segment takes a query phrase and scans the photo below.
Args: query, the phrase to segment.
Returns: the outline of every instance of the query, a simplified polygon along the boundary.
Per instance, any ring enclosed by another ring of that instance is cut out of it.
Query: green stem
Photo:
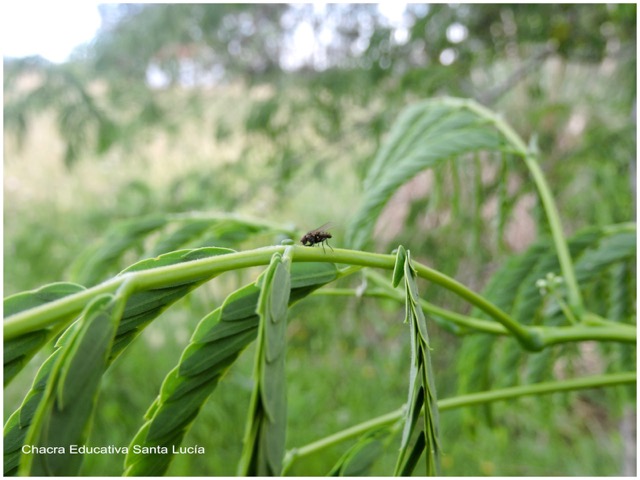
[[[526,164],[529,169],[536,184],[541,201],[546,213],[559,261],[563,277],[567,288],[569,303],[573,310],[577,314],[578,318],[582,318],[583,308],[583,303],[568,247],[562,228],[559,214],[551,193],[541,169],[535,158],[531,155],[526,155],[524,159]]]
[[[464,315],[444,309],[432,304],[421,298],[420,303],[423,310],[434,315],[445,319],[452,323],[457,327],[468,328],[480,332],[502,335],[508,334],[508,330],[502,325],[498,323]],[[400,303],[404,304],[405,300],[405,293],[391,286],[388,279],[374,271],[370,270],[366,272],[367,278],[373,282],[384,292],[391,298],[395,299]],[[383,292],[370,291],[364,291],[365,295],[370,294],[373,296],[383,296]],[[468,333],[459,328],[453,333],[460,334]],[[444,328],[450,330],[452,329],[445,326]]]
[[[636,372],[622,372],[624,373],[608,374],[580,378],[576,378],[553,382],[549,382],[511,387],[489,391],[463,395],[438,401],[439,412],[464,407],[527,396],[556,393],[569,391],[636,383]]]
[[[552,290],[551,294],[559,306],[561,310],[571,325],[576,325],[579,323],[571,310],[563,299],[558,292]]]
[[[636,327],[632,325],[618,324],[615,325],[610,323],[608,326],[588,326],[583,324],[579,324],[563,327],[532,327],[538,331],[539,337],[545,346],[563,343],[586,341],[609,341],[635,344],[637,337],[637,331]]]
[[[637,335],[636,326],[608,321],[603,319],[597,323],[590,325],[582,324],[560,327],[551,326],[543,327],[525,327],[541,340],[544,347],[556,344],[585,341],[612,341],[622,343],[636,343]],[[498,335],[507,335],[508,331],[500,324],[463,315],[440,308],[420,298],[420,303],[423,311],[436,316],[432,319],[441,327],[457,335],[462,335],[470,333],[486,333]],[[385,298],[401,302],[405,299],[396,290],[377,289],[375,290],[366,290],[362,295],[370,297]],[[313,295],[347,296],[351,297],[355,296],[354,290],[347,288],[324,288],[318,291]],[[442,326],[443,320],[438,321],[438,316],[445,319],[447,324]],[[462,327],[471,331],[460,328],[454,327]]]
[[[522,157],[531,174],[547,217],[564,279],[567,286],[570,305],[580,319],[584,309],[581,295],[576,278],[567,243],[563,231],[558,210],[546,180],[533,152],[527,147],[525,143],[515,131],[497,115],[492,111],[473,101],[456,99],[445,99],[449,103],[457,107],[465,107],[479,116],[485,118],[492,123],[495,127],[508,141],[514,149],[514,153]]]
[[[609,374],[551,382],[517,386],[489,391],[462,395],[451,398],[438,400],[438,408],[439,412],[465,407],[528,396],[557,393],[585,389],[606,387],[627,384],[632,384],[636,382],[636,372],[625,372],[623,373]],[[294,461],[339,443],[359,436],[373,429],[391,425],[402,419],[405,413],[405,407],[396,410],[354,426],[305,446],[288,451],[285,457],[285,463],[287,470]]]
[[[102,293],[114,293],[125,281],[130,282],[129,293],[166,287],[177,284],[206,279],[227,271],[268,264],[274,252],[283,252],[286,246],[273,246],[248,251],[226,254],[158,268],[129,272],[84,291],[38,307],[20,312],[4,320],[4,339],[9,340],[25,333],[43,328],[73,314],[79,313],[90,299]],[[337,248],[326,252],[319,248],[296,246],[293,251],[295,261],[312,262],[330,262],[393,270],[395,263],[395,255],[385,255]],[[520,339],[528,342],[530,335],[524,330],[505,313],[482,297],[451,278],[427,267],[416,263],[418,275],[451,290],[484,311],[504,325]]]
[[[44,328],[80,312],[91,299],[103,293],[113,293],[124,287],[128,296],[136,292],[165,287],[184,282],[197,281],[213,277],[225,271],[268,264],[274,252],[284,252],[285,246],[273,246],[259,249],[217,256],[159,268],[125,273],[89,289],[37,307],[20,312],[4,320],[4,340],[10,340],[22,334]],[[424,301],[420,301],[423,309],[461,326],[488,333],[499,334],[512,333],[526,349],[537,350],[551,344],[589,340],[601,340],[631,343],[636,342],[636,327],[610,322],[606,325],[587,325],[583,323],[569,327],[529,327],[521,325],[492,303],[446,275],[414,262],[418,275],[450,290],[488,314],[499,323],[490,322],[449,312]],[[361,267],[374,267],[393,270],[396,256],[340,249],[326,253],[318,248],[297,246],[292,249],[296,261],[319,261],[340,263],[353,265],[345,270],[352,272]]]
[[[434,322],[448,331],[457,335],[463,335],[467,333],[489,333],[499,335],[507,335],[508,331],[500,324],[495,322],[475,318],[453,312],[434,305],[421,298],[419,298],[420,304],[424,312],[433,315]],[[394,289],[388,290],[383,288],[381,289],[367,289],[362,294],[363,296],[377,298],[385,298],[404,303],[405,299],[403,294]],[[354,289],[348,288],[323,288],[314,293],[315,296],[321,295],[334,296],[345,296],[352,297],[356,296]]]
[[[112,293],[116,291],[122,283],[124,279],[123,277],[116,277],[103,283],[91,288],[75,294],[67,296],[55,301],[22,311],[6,318],[3,325],[4,341],[10,340],[25,333],[38,330],[53,324],[74,314],[78,314],[94,297],[106,293]]]
[[[114,293],[125,284],[129,296],[137,291],[144,291],[156,288],[161,288],[181,283],[201,280],[205,277],[212,277],[225,271],[259,265],[265,265],[269,263],[272,254],[277,251],[284,251],[285,246],[278,246],[206,258],[189,262],[146,270],[130,272],[115,277],[86,290],[43,305],[20,312],[5,319],[3,328],[5,341],[31,331],[38,330],[69,316],[81,312],[85,305],[95,296],[105,293]]]
[[[292,464],[298,459],[309,455],[313,453],[331,446],[361,435],[369,431],[392,424],[402,418],[404,413],[404,406],[396,411],[380,416],[334,434],[302,447],[293,449],[286,452],[283,464],[283,474],[287,471]]]
[[[483,311],[499,322],[528,350],[536,351],[541,349],[543,346],[534,331],[528,329],[519,323],[499,308],[482,296],[472,291],[453,279],[436,271],[422,265],[414,262],[416,271],[420,277],[431,281],[451,291]]]

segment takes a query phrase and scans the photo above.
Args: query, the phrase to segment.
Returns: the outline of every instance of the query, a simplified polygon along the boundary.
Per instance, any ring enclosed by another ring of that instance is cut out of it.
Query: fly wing
[[[333,227],[334,226],[332,222],[328,222],[315,229],[307,233],[310,234],[314,234],[323,231],[325,231]]]

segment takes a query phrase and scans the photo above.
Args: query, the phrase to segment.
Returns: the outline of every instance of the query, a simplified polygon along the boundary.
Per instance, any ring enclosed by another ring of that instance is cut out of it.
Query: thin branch
[[[513,88],[531,72],[539,68],[546,58],[556,52],[556,46],[550,43],[541,50],[532,56],[529,61],[521,65],[506,79],[501,83],[476,96],[478,101],[485,105],[492,105],[501,97]]]
[[[439,411],[453,410],[458,408],[508,400],[521,397],[565,392],[577,390],[615,386],[636,383],[636,372],[624,372],[620,373],[610,374],[525,385],[457,396],[451,398],[438,400],[438,407]],[[392,425],[403,417],[405,406],[401,408],[349,428],[299,448],[294,448],[288,451],[285,456],[286,469],[295,461],[341,442],[357,437],[373,429]]]

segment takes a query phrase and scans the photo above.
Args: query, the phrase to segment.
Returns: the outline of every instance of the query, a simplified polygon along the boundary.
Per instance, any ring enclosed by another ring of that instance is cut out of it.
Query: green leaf
[[[272,322],[276,323],[286,318],[291,287],[290,262],[282,261],[276,268],[272,282],[272,288],[270,304],[270,314]]]
[[[630,232],[622,231],[613,235],[609,235],[602,237],[600,242],[594,247],[585,252],[576,262],[575,267],[577,280],[582,284],[592,279],[602,271],[617,263],[630,261],[635,258],[637,249],[637,235],[635,231]]]
[[[25,442],[26,437],[33,418],[46,388],[49,375],[61,352],[59,348],[43,363],[37,373],[31,389],[25,398],[20,409],[15,411],[11,416],[4,429],[4,475],[15,475],[22,455],[21,449]]]
[[[406,252],[405,248],[401,245],[399,245],[396,256],[396,260],[392,276],[392,285],[395,289],[398,286],[404,275],[404,270],[406,258]]]
[[[219,219],[212,223],[211,228],[206,233],[202,240],[204,244],[222,246],[236,246],[252,236],[263,232],[272,231],[282,231],[282,229],[270,225],[262,224],[258,221],[250,221],[237,218],[225,218]]]
[[[4,342],[4,382],[5,386],[14,378],[35,354],[40,350],[55,333],[56,329],[42,329],[37,331],[27,333],[18,337]],[[15,294],[4,299],[4,315],[7,317],[28,309],[34,308],[84,290],[83,286],[72,283],[62,282],[50,284],[35,290]]]
[[[204,344],[231,337],[247,330],[250,330],[256,327],[258,323],[258,316],[249,314],[239,320],[229,321],[225,321],[223,320],[215,330],[207,331],[207,336],[202,339],[195,340],[194,343],[198,342]],[[213,313],[217,313],[212,320],[215,320],[220,315],[220,311],[218,309]],[[255,297],[253,305],[255,309]]]
[[[4,385],[6,386],[20,371],[25,366],[28,361],[51,337],[51,331],[46,329],[24,334],[7,342],[4,348]]]
[[[139,247],[146,236],[150,233],[157,230],[165,225],[168,220],[162,215],[153,215],[145,218],[139,218],[119,224],[109,230],[101,242],[85,251],[74,263],[71,268],[71,277],[81,283],[87,285],[94,285],[107,276],[117,266],[119,261],[128,250]]]
[[[406,477],[411,476],[416,467],[421,456],[425,450],[426,446],[425,436],[424,432],[420,432],[417,436],[414,444],[406,460],[401,471],[399,472],[398,476]]]
[[[406,321],[410,327],[411,355],[408,402],[400,448],[395,470],[396,475],[410,475],[422,450],[426,451],[425,458],[426,475],[438,475],[440,468],[439,458],[440,454],[438,426],[439,418],[435,385],[433,372],[431,364],[429,340],[425,317],[419,303],[419,297],[416,281],[417,275],[411,264],[411,255],[407,250],[404,267],[406,302]],[[414,447],[410,449],[410,440],[417,430],[419,433]],[[417,429],[417,420],[422,410],[424,422],[421,428]],[[423,445],[419,447],[421,440]]]
[[[74,283],[64,282],[59,282],[46,285],[38,289],[15,294],[5,298],[3,304],[4,318],[10,316],[25,310],[39,306],[79,292],[86,289],[82,286]]]
[[[280,475],[285,449],[286,425],[286,409],[285,346],[286,318],[291,284],[290,273],[290,260],[288,255],[275,254],[268,269],[262,277],[261,291],[257,307],[260,322],[254,372],[256,385],[253,392],[247,424],[240,470],[245,475]]]
[[[134,293],[126,302],[110,353],[109,364],[115,359],[147,325],[173,303],[201,284],[206,278],[195,282],[166,288]],[[56,345],[57,349],[41,367],[31,389],[27,394],[18,412],[21,420],[17,431],[14,425],[5,427],[4,437],[19,438],[22,443],[12,450],[8,458],[5,449],[5,475],[9,472],[15,472],[14,467],[21,455],[20,449],[24,443],[26,432],[31,422],[35,411],[43,398],[44,386],[48,380],[52,366],[60,354],[60,349],[66,345],[76,334],[78,323],[76,322],[62,334]],[[131,271],[140,270],[181,263],[213,255],[229,253],[228,249],[210,248],[190,250],[184,250],[177,253],[173,252],[148,261],[139,262],[131,267]],[[255,337],[255,330],[239,343],[244,346]],[[74,287],[61,288],[61,291],[73,291]],[[255,321],[257,326],[257,315]]]
[[[161,472],[166,470],[172,455],[147,453],[137,453],[130,447],[125,460],[125,467],[124,476],[136,476],[135,470],[137,465],[142,461],[150,471],[156,471]],[[132,440],[130,446],[136,445],[145,446],[145,439],[147,436],[151,425],[147,422],[139,431]],[[157,442],[152,446],[157,447],[166,447],[170,452],[173,444],[179,445],[184,431],[182,435],[178,434],[170,439],[163,442]]]
[[[79,327],[60,350],[60,354],[49,376],[44,398],[40,403],[29,428],[26,444],[47,448],[60,446],[65,451],[25,456],[21,460],[20,473],[30,475],[76,475],[80,467],[83,455],[70,453],[71,445],[84,445],[88,432],[88,426],[97,394],[98,385],[107,366],[110,351],[122,310],[122,303],[109,294],[97,298],[88,305],[79,322]]]
[[[89,306],[84,316],[89,320],[80,319],[81,327],[77,334],[64,353],[65,359],[61,368],[57,387],[57,405],[59,409],[63,410],[85,391],[88,385],[97,384],[100,378],[100,369],[105,370],[105,364],[118,322],[121,311],[115,308],[120,306],[114,303],[114,298],[110,295],[102,297],[97,297]]]
[[[129,272],[146,270],[200,259],[231,253],[235,253],[235,251],[227,248],[211,247],[205,247],[196,249],[187,249],[179,250],[163,254],[157,257],[142,260],[126,268],[121,274]]]
[[[323,285],[337,279],[338,275],[338,271],[335,264],[326,262],[300,262],[291,264],[291,284],[293,289],[300,289],[304,287],[313,287],[318,288],[319,285]]]
[[[411,259],[410,252],[406,252],[404,275],[405,277],[406,291],[409,298],[407,303],[411,309],[411,317],[414,319],[419,332],[422,338],[422,344],[428,346],[429,342],[425,318],[422,309],[419,304],[419,299],[420,299],[415,278],[416,280],[417,275],[411,264]]]
[[[291,288],[291,283],[290,272],[288,267],[289,263],[282,262],[277,265],[271,284],[270,299],[268,303],[269,312],[265,312],[265,316],[272,325],[265,326],[266,354],[266,361],[270,363],[276,360],[283,354],[285,345],[284,338],[286,327],[286,319]]]
[[[159,239],[153,248],[152,255],[159,255],[168,252],[177,250],[185,247],[187,242],[198,238],[212,226],[212,219],[190,219],[180,226],[169,235],[165,235]]]
[[[112,352],[113,360],[142,330],[147,325],[167,308],[185,295],[204,282],[214,277],[207,275],[193,282],[175,284],[170,287],[160,288],[134,293],[128,300],[117,333]],[[145,270],[187,262],[233,252],[232,250],[214,247],[207,247],[197,249],[176,251],[168,253],[155,258],[143,260],[125,269],[122,273]]]
[[[540,317],[545,302],[536,285],[536,281],[550,272],[559,272],[560,267],[550,239],[543,237],[522,254],[512,258],[494,274],[483,293],[488,298],[500,308],[511,313],[521,323],[530,324]],[[631,232],[621,226],[610,226],[606,228],[592,227],[579,232],[569,240],[568,244],[570,253],[574,260],[576,275],[583,290],[587,284],[599,280],[604,271],[616,263],[632,261],[635,257],[636,245],[635,226]],[[472,316],[484,316],[481,311],[473,311]],[[503,288],[504,285],[511,285],[508,289]]]
[[[24,444],[24,438],[26,434],[26,429],[21,428],[20,423],[20,411],[16,410],[8,419],[4,427],[5,431],[3,451],[4,455],[4,476],[13,476],[16,474],[19,463],[22,445]]]
[[[47,383],[51,372],[62,352],[62,347],[70,341],[77,330],[78,322],[74,322],[57,341],[54,352],[50,355],[40,367],[33,382],[32,387],[26,395],[20,408],[12,414],[4,429],[4,476],[16,475],[22,454],[22,449],[33,418],[47,387]]]
[[[364,476],[368,475],[371,468],[384,452],[385,444],[385,440],[391,435],[391,430],[387,428],[385,429],[377,429],[364,435],[351,447],[342,456],[330,471],[329,476]]]
[[[163,442],[166,438],[173,438],[178,431],[186,431],[186,427],[191,423],[197,414],[200,407],[216,386],[209,382],[206,388],[195,388],[178,396],[180,402],[172,402],[153,416],[158,420],[151,424],[146,441],[154,444]]]
[[[612,305],[601,304],[603,299],[611,299],[622,288],[636,292],[636,275],[627,276],[622,285],[608,274],[620,266],[635,265],[636,251],[636,224],[620,224],[603,227],[590,227],[580,231],[567,240],[579,286],[584,295],[585,305],[589,310],[605,316]],[[568,322],[557,303],[542,295],[536,285],[537,280],[545,277],[548,272],[560,272],[560,266],[550,237],[542,237],[524,252],[511,258],[495,272],[484,290],[483,295],[522,324],[554,326]],[[465,337],[457,361],[459,393],[489,390],[498,386],[506,386],[525,383],[527,379],[541,381],[553,378],[553,370],[547,363],[553,359],[541,354],[530,355],[509,339],[498,339],[490,334]],[[610,365],[616,365],[613,352],[602,349],[602,354]],[[623,304],[635,306],[635,292],[632,297],[621,299]],[[477,423],[478,415],[474,409],[473,416],[468,412],[470,423]],[[481,317],[486,315],[475,308],[470,315]],[[484,418],[490,418],[490,407],[486,406]],[[563,353],[560,346],[553,350],[556,356]],[[485,358],[492,358],[492,363],[484,362]],[[617,320],[614,315],[610,320]]]
[[[250,287],[248,286],[233,293],[226,299],[222,306],[221,321],[228,322],[236,322],[240,320],[246,319],[250,316],[255,315],[257,301],[258,301],[260,290],[254,284]]]
[[[208,396],[214,391],[222,377],[244,349],[257,335],[259,320],[256,310],[261,291],[254,282],[230,294],[223,305],[201,320],[192,337],[191,342],[185,349],[177,367],[168,374],[164,381],[159,395],[147,411],[146,421],[130,445],[155,446],[159,437],[172,452],[172,446],[179,446],[190,425]],[[335,265],[322,262],[316,263],[303,262],[291,264],[291,283],[292,287],[289,304],[294,303],[327,283],[336,279],[338,275]],[[172,459],[172,454],[157,456],[132,453],[132,449],[125,460],[125,474],[131,476],[155,476],[164,474]],[[190,399],[183,403],[186,394]]]
[[[483,150],[496,150],[502,147],[502,138],[493,125],[470,108],[474,102],[448,98],[442,98],[423,101],[407,108],[402,112],[375,158],[363,185],[364,197],[347,234],[347,244],[354,248],[360,249],[370,241],[375,223],[381,211],[398,188],[410,180],[420,171],[434,167],[453,157]]]
[[[232,335],[226,335],[224,338],[208,342],[204,344],[192,344],[188,346],[180,363],[180,374],[188,376],[192,376],[200,374],[214,364],[220,363],[229,357],[236,356],[240,350],[244,348],[247,344],[255,338],[259,318],[255,315],[255,324],[253,327],[244,329]]]

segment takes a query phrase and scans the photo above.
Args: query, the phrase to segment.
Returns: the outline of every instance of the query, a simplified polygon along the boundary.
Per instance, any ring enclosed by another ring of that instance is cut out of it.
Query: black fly
[[[333,252],[333,248],[328,244],[328,239],[332,238],[332,235],[326,231],[329,227],[331,223],[326,223],[320,227],[309,232],[304,235],[300,240],[301,244],[305,246],[312,246],[317,244],[321,244],[326,254],[324,246],[325,244],[330,247]]]

